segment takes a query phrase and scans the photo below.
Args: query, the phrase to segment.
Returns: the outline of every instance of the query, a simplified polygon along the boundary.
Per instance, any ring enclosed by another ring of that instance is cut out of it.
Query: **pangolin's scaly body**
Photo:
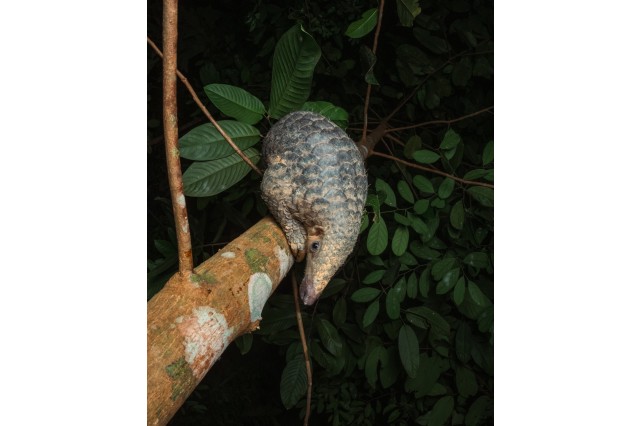
[[[303,301],[307,306],[314,303],[331,278],[344,262],[353,249],[358,235],[367,192],[367,180],[363,159],[355,144],[344,131],[320,114],[303,111],[289,113],[273,126],[263,141],[263,156],[267,166],[261,186],[262,197],[285,233],[296,260],[301,261],[306,253],[307,261],[300,292]]]

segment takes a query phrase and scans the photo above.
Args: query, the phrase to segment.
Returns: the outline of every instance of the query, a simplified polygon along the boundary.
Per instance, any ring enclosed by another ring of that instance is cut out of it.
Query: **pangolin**
[[[320,114],[306,111],[297,111],[284,116],[273,126],[263,140],[262,154],[267,166],[261,185],[262,197],[285,234],[296,261],[302,261],[306,255],[305,274],[300,287],[300,297],[305,305],[313,304],[352,251],[358,237],[367,191],[367,178],[362,156],[354,143],[342,129]]]

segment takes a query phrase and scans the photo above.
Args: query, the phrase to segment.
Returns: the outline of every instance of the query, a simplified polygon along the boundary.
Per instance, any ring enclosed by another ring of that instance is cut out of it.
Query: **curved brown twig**
[[[492,106],[482,109],[464,116],[449,120],[434,120],[408,126],[392,128],[387,129],[385,133],[395,132],[410,129],[428,126],[433,125],[450,124],[461,121],[481,114],[493,110],[495,106]]]
[[[186,87],[195,102],[205,115],[227,142],[234,150],[254,171],[260,175],[262,175],[262,171],[241,151],[224,130],[219,125],[215,119],[211,115],[199,98],[187,79],[180,71],[176,69],[175,73]],[[148,43],[160,57],[163,57],[163,53],[159,50],[153,41],[148,36],[147,38]]]
[[[306,370],[308,383],[307,384],[307,390],[306,411],[303,426],[307,426],[310,415],[311,407],[312,383],[312,374],[310,360],[302,318],[301,313],[299,299],[298,284],[293,271],[291,276],[296,314],[296,318],[300,336],[305,360]]]
[[[362,134],[362,142],[366,139],[368,123],[368,110],[372,85],[368,82],[363,113],[363,120],[364,122]],[[381,0],[379,5],[378,12],[378,18],[375,31],[373,44],[372,51],[375,55],[377,48],[379,36],[380,32],[385,0]]]
[[[482,186],[494,189],[494,185],[482,182],[468,180],[460,178],[437,169],[423,166],[400,159],[391,155],[386,154],[376,151],[372,151],[371,155],[389,159],[405,165],[410,167],[440,175],[446,177],[450,178],[453,180],[466,185]]]

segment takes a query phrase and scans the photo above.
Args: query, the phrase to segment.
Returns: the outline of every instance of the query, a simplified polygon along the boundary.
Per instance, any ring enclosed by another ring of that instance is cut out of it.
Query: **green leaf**
[[[418,287],[418,282],[417,277],[415,272],[414,272],[409,275],[409,277],[407,280],[407,296],[410,298],[414,299],[417,297]]]
[[[454,302],[458,307],[464,300],[465,290],[466,288],[465,279],[464,277],[460,277],[457,282],[454,288],[453,297]]]
[[[473,302],[480,306],[484,306],[485,302],[485,296],[478,286],[474,282],[470,281],[468,283],[468,288],[469,294]]]
[[[391,320],[398,319],[400,316],[400,305],[402,301],[403,295],[402,287],[395,286],[388,291],[386,299],[386,308],[387,314]]]
[[[179,146],[180,156],[187,159],[203,161],[210,160],[214,160],[232,155],[235,151],[234,150],[211,123],[207,123],[193,129],[179,139]],[[221,120],[218,123],[238,147],[242,151],[256,144],[260,139],[260,134],[259,130],[252,126],[241,122],[226,120]]]
[[[336,106],[329,102],[323,101],[316,101],[314,102],[306,102],[302,105],[301,110],[316,112],[326,117],[340,127],[344,129],[348,126],[348,112],[342,108]]]
[[[449,270],[443,277],[441,281],[437,284],[436,289],[436,294],[445,294],[451,290],[457,283],[460,272],[460,268],[454,268],[456,269]]]
[[[443,336],[448,336],[450,332],[450,326],[448,322],[439,314],[433,310],[424,306],[419,306],[406,309],[407,312],[415,315],[424,319]]]
[[[378,378],[378,365],[380,361],[380,356],[383,350],[385,349],[380,346],[376,346],[373,350],[371,350],[365,361],[365,366],[364,370],[367,381],[371,387],[375,388],[376,383]]]
[[[493,162],[494,156],[494,143],[493,141],[489,141],[483,150],[482,161],[485,166]]]
[[[489,404],[490,400],[489,396],[485,395],[482,395],[473,402],[469,408],[465,417],[465,426],[481,426],[481,420],[485,417],[486,409]]]
[[[187,169],[183,175],[184,193],[188,196],[203,197],[215,195],[229,188],[241,180],[251,169],[236,153],[226,157],[211,161],[194,163]],[[243,152],[254,164],[258,162],[260,157],[258,152],[253,148],[249,148]]]
[[[455,183],[452,179],[448,178],[445,178],[440,185],[438,189],[438,197],[443,200],[448,198],[452,193],[455,185]]]
[[[253,338],[253,334],[249,333],[240,336],[234,340],[234,342],[237,346],[241,354],[243,355],[247,354],[250,350],[252,346]]]
[[[385,196],[383,203],[388,205],[391,207],[397,207],[396,197],[394,192],[392,188],[383,180],[379,178],[376,178],[375,187],[377,192],[380,192],[386,195]]]
[[[418,234],[423,235],[428,235],[429,233],[429,229],[427,225],[419,217],[415,216],[411,216],[410,219],[411,222],[411,226]]]
[[[435,263],[432,269],[432,275],[435,280],[441,280],[445,274],[450,270],[453,269],[456,264],[456,259],[449,257],[450,258],[445,258]]]
[[[346,321],[347,309],[347,304],[345,298],[341,296],[338,300],[334,306],[332,314],[333,319],[333,323],[339,326],[343,325]]]
[[[461,230],[463,229],[465,215],[464,210],[464,205],[460,199],[452,208],[450,214],[450,222],[452,226],[456,229]]]
[[[415,17],[419,15],[421,11],[418,0],[396,0],[398,17],[401,25],[407,27],[413,26],[413,22]]]
[[[467,363],[471,358],[471,351],[472,345],[471,334],[471,330],[469,326],[466,322],[461,322],[458,329],[456,333],[456,338],[455,342],[456,348],[456,355],[459,360],[463,363]]]
[[[404,156],[407,158],[413,158],[413,153],[421,148],[422,142],[421,138],[417,135],[412,135],[407,141],[403,150]]]
[[[452,81],[455,86],[464,87],[472,76],[472,68],[470,62],[467,58],[463,58],[461,61],[454,65],[452,73]]]
[[[377,22],[378,14],[377,8],[373,8],[368,10],[362,14],[362,18],[350,24],[345,33],[348,37],[355,38],[360,38],[366,35],[372,31],[375,27]]]
[[[363,284],[372,284],[380,281],[385,273],[387,271],[383,270],[377,270],[369,273],[362,281]]]
[[[209,84],[203,88],[207,96],[216,107],[226,115],[232,117],[241,122],[248,124],[254,124],[261,120],[266,111],[264,106],[260,100],[242,88],[224,84]]]
[[[282,402],[286,409],[290,409],[306,394],[307,382],[306,368],[304,359],[302,355],[298,355],[287,363],[282,373],[280,385],[280,394]]]
[[[440,159],[440,155],[437,153],[430,150],[418,150],[413,153],[413,159],[421,163],[426,164],[432,164]]]
[[[365,311],[362,322],[363,327],[366,327],[373,323],[377,317],[379,312],[380,304],[379,299],[376,299],[369,305]]]
[[[399,226],[396,230],[393,237],[391,247],[392,247],[392,251],[396,256],[400,256],[405,253],[408,245],[409,239],[409,230],[404,226]]]
[[[463,263],[464,263],[477,268],[487,268],[490,264],[490,260],[488,254],[483,252],[473,252],[464,257]]]
[[[416,188],[425,193],[431,194],[435,192],[432,184],[431,181],[424,176],[420,175],[417,175],[413,177],[413,183]]]
[[[416,39],[424,46],[432,52],[438,55],[448,52],[448,46],[445,40],[439,37],[434,36],[430,35],[429,31],[423,29],[418,27],[414,27],[413,32]]]
[[[342,350],[342,342],[338,334],[338,332],[331,322],[320,317],[318,324],[318,331],[322,342],[325,348],[333,355],[337,356],[341,354]]]
[[[373,223],[370,228],[367,239],[367,248],[370,254],[375,256],[383,253],[387,246],[388,242],[388,233],[386,225],[384,221],[381,216],[378,216],[378,221]]]
[[[272,81],[269,111],[269,115],[277,119],[293,111],[297,110],[302,106],[309,96],[314,69],[321,55],[320,48],[311,35],[304,30],[301,25],[296,24],[282,36],[275,47],[272,72]]]
[[[414,205],[414,211],[419,215],[423,214],[428,210],[429,206],[429,200],[425,199],[419,199]]]
[[[394,212],[394,220],[398,223],[405,226],[410,226],[411,222],[411,220],[407,217]]]
[[[361,288],[355,291],[351,296],[351,300],[355,302],[362,303],[366,303],[371,301],[377,297],[380,294],[381,290],[377,288],[365,287],[366,288]]]
[[[397,185],[398,192],[402,198],[406,200],[408,202],[413,204],[414,202],[414,197],[412,192],[408,184],[405,180],[400,180]]]
[[[460,396],[465,397],[469,397],[475,395],[478,391],[478,386],[475,375],[472,370],[464,366],[460,366],[455,369],[456,375],[456,385],[458,389]]]
[[[493,207],[493,189],[485,187],[479,186],[473,186],[467,189],[467,193],[484,206],[489,207]]]
[[[409,377],[414,378],[417,376],[419,365],[419,345],[417,337],[411,326],[405,324],[400,328],[398,336],[398,344],[400,359],[403,366]]]
[[[374,52],[367,46],[363,45],[360,50],[360,54],[362,58],[363,63],[367,64],[368,68],[365,74],[364,79],[366,83],[373,85],[379,85],[374,73],[374,68],[377,61],[377,58]]]
[[[451,415],[454,405],[454,400],[452,396],[444,396],[437,401],[428,415],[427,422],[426,424],[429,426],[440,426],[444,425],[447,420]]]
[[[421,273],[418,282],[418,288],[421,296],[425,298],[428,296],[429,288],[429,269],[424,269]]]
[[[461,138],[453,129],[449,129],[445,134],[442,141],[440,145],[440,149],[445,150],[455,149],[460,142]]]

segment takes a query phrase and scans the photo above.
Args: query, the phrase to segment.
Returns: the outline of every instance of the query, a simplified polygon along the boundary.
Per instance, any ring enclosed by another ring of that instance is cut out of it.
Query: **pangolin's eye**
[[[314,253],[318,251],[319,250],[321,245],[320,241],[314,241],[310,246],[310,251]]]

